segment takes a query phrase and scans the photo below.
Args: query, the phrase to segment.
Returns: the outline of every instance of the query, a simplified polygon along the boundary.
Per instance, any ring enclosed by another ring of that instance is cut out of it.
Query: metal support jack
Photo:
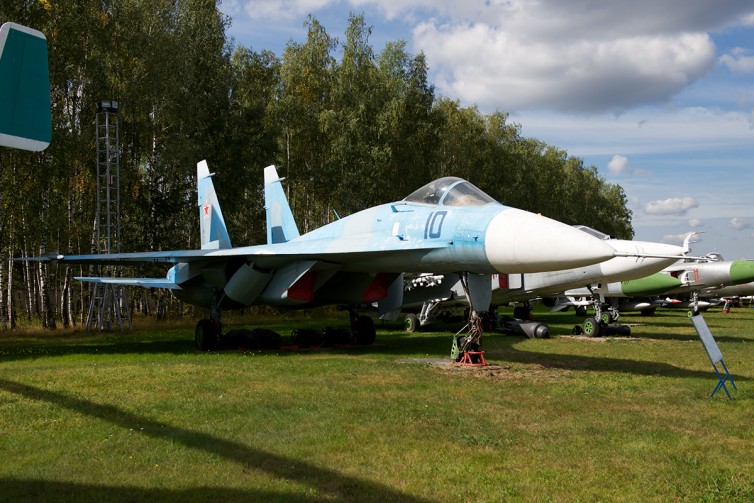
[[[488,364],[484,358],[484,352],[479,350],[482,341],[483,331],[483,323],[481,317],[474,307],[469,290],[468,279],[468,273],[461,273],[460,279],[469,304],[469,321],[454,337],[451,353],[451,357],[456,364],[463,365],[483,366]],[[468,334],[465,336],[460,336],[459,334],[468,328]]]

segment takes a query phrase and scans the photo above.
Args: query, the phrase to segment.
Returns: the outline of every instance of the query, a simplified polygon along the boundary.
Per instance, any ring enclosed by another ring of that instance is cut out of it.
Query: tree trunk
[[[61,294],[61,319],[64,328],[67,328],[73,324],[72,322],[70,308],[70,298],[71,282],[70,267],[66,266],[65,271],[65,276],[63,288]]]
[[[5,306],[4,272],[5,270],[4,263],[3,266],[0,266],[0,330],[7,331],[7,318]]]
[[[39,279],[40,316],[43,328],[52,330],[56,329],[56,325],[53,308],[50,301],[49,284],[46,265],[39,261],[38,275]]]
[[[26,313],[27,321],[31,321],[36,310],[36,282],[33,277],[33,271],[31,267],[31,262],[25,261],[23,264],[23,273],[25,286],[26,300]],[[29,255],[26,247],[26,243],[24,243],[24,249],[23,256],[28,257]]]
[[[13,300],[13,273],[12,248],[9,252],[7,288],[6,314],[9,328],[12,330],[16,328],[16,323],[15,306]],[[0,295],[2,295],[1,291]]]

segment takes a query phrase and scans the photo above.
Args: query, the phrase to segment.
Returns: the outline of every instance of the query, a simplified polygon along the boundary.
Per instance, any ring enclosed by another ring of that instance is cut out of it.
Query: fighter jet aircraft
[[[4,23],[0,28],[0,146],[36,151],[44,150],[49,144],[52,136],[49,75],[47,43],[45,36],[39,31],[13,23]]]
[[[391,311],[403,305],[403,271],[454,273],[464,273],[474,305],[489,306],[491,275],[497,273],[523,273],[584,266],[612,258],[616,253],[613,248],[596,238],[555,220],[500,204],[469,182],[455,177],[442,178],[425,185],[402,200],[370,208],[335,221],[300,236],[273,165],[265,169],[268,244],[232,248],[207,163],[203,160],[197,164],[197,185],[202,249],[73,256],[54,254],[35,259],[61,262],[116,265],[158,263],[174,264],[163,278],[76,278],[83,281],[169,289],[178,299],[210,310],[210,318],[199,321],[195,333],[197,348],[212,349],[219,338],[221,310],[258,305],[301,307],[330,304],[355,305],[377,303],[381,312]],[[362,342],[373,342],[375,332],[372,318],[361,316],[358,323]]]

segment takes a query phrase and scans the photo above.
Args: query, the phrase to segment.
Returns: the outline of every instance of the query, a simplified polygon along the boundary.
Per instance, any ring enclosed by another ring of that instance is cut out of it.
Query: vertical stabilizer
[[[264,169],[264,180],[266,219],[267,227],[267,240],[268,244],[280,243],[286,242],[299,236],[300,235],[287,199],[283,190],[281,183],[283,179],[279,178],[275,166],[271,165]]]
[[[4,146],[33,151],[42,151],[49,145],[52,136],[49,74],[47,40],[41,32],[13,23],[5,23],[0,28],[0,146]]]
[[[222,249],[231,248],[231,243],[227,229],[212,181],[212,175],[209,171],[207,161],[202,159],[197,165],[197,185],[201,239],[201,249]]]

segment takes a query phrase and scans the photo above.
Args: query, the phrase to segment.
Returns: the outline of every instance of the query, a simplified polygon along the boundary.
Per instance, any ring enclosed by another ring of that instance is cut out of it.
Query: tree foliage
[[[226,37],[230,20],[219,13],[216,0],[105,0],[97,2],[74,0],[21,0],[0,3],[0,22],[11,20],[41,30],[48,37],[53,119],[53,143],[43,154],[0,150],[0,258],[0,318],[6,328],[21,318],[37,318],[51,328],[57,319],[65,324],[82,321],[88,304],[88,289],[70,282],[73,272],[67,267],[39,268],[7,259],[20,255],[35,255],[53,250],[68,253],[91,253],[96,196],[95,116],[100,99],[118,100],[120,108],[122,251],[192,248],[197,247],[196,162],[206,158],[210,164],[234,245],[262,243],[265,235],[261,168],[274,163],[288,180],[289,199],[302,232],[331,221],[335,210],[342,216],[379,203],[400,199],[437,176],[463,176],[506,205],[538,212],[570,224],[583,223],[619,237],[632,238],[631,216],[622,187],[606,182],[596,170],[561,149],[524,136],[505,112],[486,114],[434,93],[425,56],[407,53],[405,41],[390,42],[377,54],[370,43],[371,29],[362,16],[351,16],[342,42],[328,34],[315,17],[306,18],[307,37],[304,43],[289,42],[281,56],[236,45]],[[133,303],[138,309],[151,311],[157,297]]]

